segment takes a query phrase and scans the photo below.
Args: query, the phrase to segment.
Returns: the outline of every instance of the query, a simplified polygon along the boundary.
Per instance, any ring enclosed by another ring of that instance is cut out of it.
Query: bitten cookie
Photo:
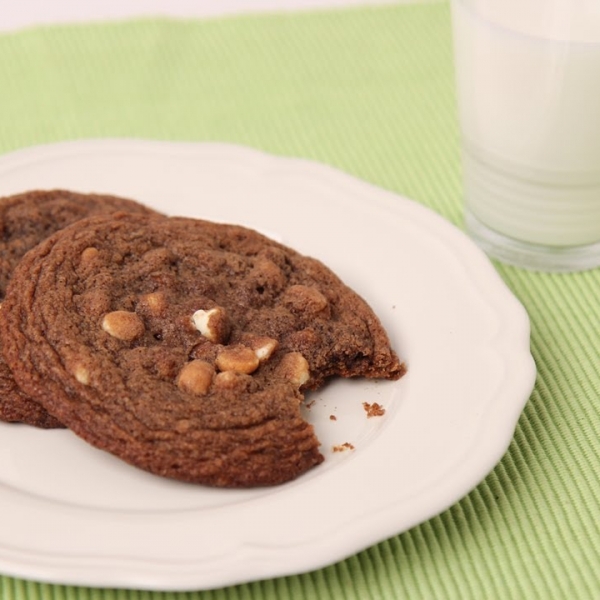
[[[64,190],[38,190],[0,198],[0,303],[4,299],[8,283],[16,266],[25,253],[56,231],[82,218],[120,210],[149,214],[153,211],[132,200],[108,195],[76,193]],[[44,428],[62,427],[61,423],[19,389],[14,380],[11,371],[0,356],[0,420],[11,422],[21,422]],[[0,350],[3,341],[0,336]]]
[[[90,443],[155,474],[214,486],[243,487],[279,484],[297,477],[323,460],[312,426],[303,419],[300,410],[303,389],[316,388],[332,375],[398,378],[405,372],[379,320],[367,304],[324,265],[246,228],[183,218],[154,219],[128,214],[82,220],[56,234],[27,254],[16,269],[5,299],[1,328],[5,356],[19,384],[70,429]]]

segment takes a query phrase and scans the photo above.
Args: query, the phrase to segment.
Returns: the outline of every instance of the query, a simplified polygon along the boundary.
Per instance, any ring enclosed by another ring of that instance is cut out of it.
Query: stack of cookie
[[[66,426],[88,442],[140,468],[162,476],[220,487],[247,487],[278,484],[297,477],[323,460],[313,428],[300,414],[304,391],[317,388],[332,376],[398,379],[405,369],[391,347],[385,331],[370,307],[323,264],[247,228],[181,217],[165,217],[131,200],[59,191],[27,193],[0,200],[0,225],[2,229],[0,294],[4,297],[0,314],[0,341],[5,362],[0,361],[0,419],[44,427]]]

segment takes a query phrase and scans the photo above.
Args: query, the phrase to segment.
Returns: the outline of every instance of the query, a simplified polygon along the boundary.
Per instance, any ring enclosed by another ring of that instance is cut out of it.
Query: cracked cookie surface
[[[162,476],[222,487],[247,487],[278,484],[292,479],[323,461],[312,426],[303,419],[300,409],[304,390],[316,388],[333,375],[397,379],[405,372],[382,326],[370,307],[323,264],[246,228],[184,218],[151,218],[127,214],[85,219],[48,238],[21,261],[10,284],[1,318],[5,356],[19,384],[52,414],[82,438],[136,466]]]
[[[53,190],[37,190],[0,198],[0,303],[4,298],[8,284],[16,266],[26,252],[58,230],[80,219],[94,215],[120,211],[128,211],[149,214],[153,211],[135,201],[111,195],[78,193],[65,190],[55,189]],[[0,420],[10,422],[21,422],[43,428],[63,427],[61,423],[51,415],[38,403],[21,390],[15,382],[10,369],[1,356],[2,340],[0,336]]]

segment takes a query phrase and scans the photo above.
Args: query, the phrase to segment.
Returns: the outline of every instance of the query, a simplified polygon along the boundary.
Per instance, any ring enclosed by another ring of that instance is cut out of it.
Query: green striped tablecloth
[[[120,23],[45,28],[0,35],[0,152],[58,140],[106,137],[137,137],[168,140],[223,141],[253,146],[274,154],[306,157],[328,163],[364,179],[417,200],[460,225],[461,189],[452,71],[449,11],[446,2],[279,15],[241,16],[205,21],[139,20]],[[507,454],[486,480],[458,504],[426,523],[341,562],[312,573],[211,591],[182,593],[95,590],[0,578],[1,600],[219,600],[310,598],[507,599],[600,598],[600,270],[565,275],[533,273],[497,264],[499,272],[530,313],[532,325],[532,349],[539,371],[537,383]]]

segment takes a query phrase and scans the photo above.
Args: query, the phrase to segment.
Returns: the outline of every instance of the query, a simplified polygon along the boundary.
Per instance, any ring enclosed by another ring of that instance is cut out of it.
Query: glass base
[[[600,242],[583,246],[552,247],[526,243],[503,235],[489,228],[480,221],[468,210],[465,213],[465,224],[468,233],[473,240],[487,255],[504,263],[532,270],[552,272],[572,272],[592,269],[600,266]]]

